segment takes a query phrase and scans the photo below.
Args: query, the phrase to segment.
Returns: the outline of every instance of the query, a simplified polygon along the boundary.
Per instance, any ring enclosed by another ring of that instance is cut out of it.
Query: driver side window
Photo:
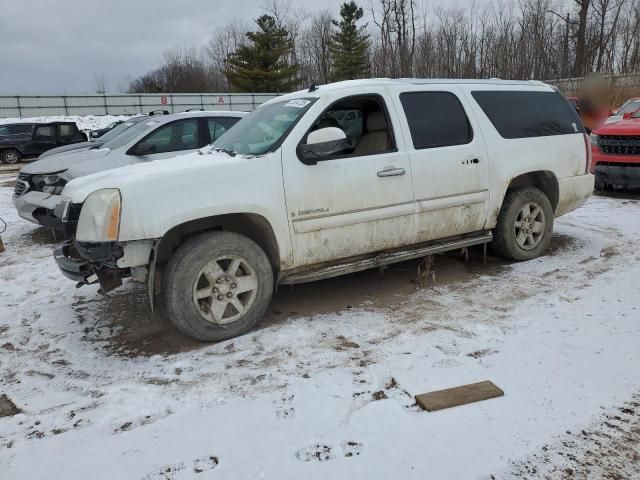
[[[346,137],[346,148],[339,152],[327,156],[324,160],[344,158],[348,157],[372,155],[395,151],[395,143],[393,133],[384,104],[384,100],[379,95],[360,95],[343,99],[333,104],[319,116],[303,140],[303,144],[307,142],[309,133],[330,127],[336,127],[343,131]]]

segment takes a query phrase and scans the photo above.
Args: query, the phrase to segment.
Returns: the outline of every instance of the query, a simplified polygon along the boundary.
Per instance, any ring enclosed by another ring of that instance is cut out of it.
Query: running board
[[[279,279],[278,284],[285,285],[310,282],[383,266],[399,262],[477,245],[484,244],[492,241],[493,237],[489,231],[479,236],[461,238],[444,242],[434,243],[427,246],[416,247],[406,250],[379,254],[374,256],[321,267],[290,274],[285,274]]]

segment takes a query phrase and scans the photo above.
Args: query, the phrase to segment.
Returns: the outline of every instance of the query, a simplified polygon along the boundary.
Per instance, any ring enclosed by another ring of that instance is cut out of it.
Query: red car
[[[608,186],[640,187],[640,109],[633,112],[627,112],[619,122],[602,125],[592,132],[591,137],[592,158],[591,171],[596,177],[596,189],[603,189]]]

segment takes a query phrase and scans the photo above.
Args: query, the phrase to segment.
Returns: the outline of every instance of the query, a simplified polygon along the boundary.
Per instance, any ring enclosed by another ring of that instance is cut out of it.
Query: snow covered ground
[[[116,121],[130,118],[130,116],[122,116],[106,115],[102,116],[96,115],[88,115],[84,116],[73,115],[69,116],[49,116],[22,118],[0,118],[0,125],[14,123],[43,123],[59,121],[64,122],[76,122],[76,123],[80,131],[89,130],[93,130],[107,127],[110,124]]]
[[[129,283],[105,299],[90,286],[78,290],[57,271],[51,253],[53,243],[47,231],[19,220],[11,204],[12,177],[0,175],[0,214],[9,225],[2,237],[8,250],[0,255],[0,394],[6,394],[24,413],[0,419],[0,470],[3,478],[53,479],[301,479],[397,478],[408,479],[536,478],[640,478],[640,200],[631,196],[593,197],[585,207],[558,220],[549,253],[533,262],[510,264],[490,256],[484,265],[480,251],[473,251],[467,263],[461,255],[438,256],[435,262],[436,284],[420,290],[415,287],[416,262],[404,263],[382,273],[372,271],[279,291],[268,314],[258,329],[236,339],[211,345],[191,341],[148,313],[144,288]],[[505,391],[504,397],[432,413],[424,412],[414,405],[414,394],[490,379]]]

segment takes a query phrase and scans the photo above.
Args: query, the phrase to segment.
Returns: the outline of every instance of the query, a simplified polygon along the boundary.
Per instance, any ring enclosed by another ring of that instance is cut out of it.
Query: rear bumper
[[[557,217],[567,213],[578,208],[584,204],[593,192],[594,186],[594,176],[588,173],[581,175],[560,179],[559,182],[559,200],[555,215]]]

